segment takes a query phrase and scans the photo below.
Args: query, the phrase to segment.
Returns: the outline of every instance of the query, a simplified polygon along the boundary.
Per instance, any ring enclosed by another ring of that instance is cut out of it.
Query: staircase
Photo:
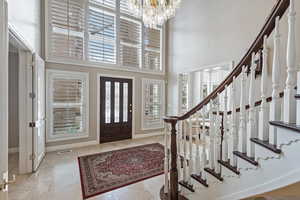
[[[165,183],[160,192],[161,199],[176,200],[180,199],[231,200],[246,198],[291,184],[300,181],[300,143],[300,89],[300,74],[296,66],[296,32],[295,23],[296,17],[295,0],[278,0],[257,37],[245,55],[240,62],[220,85],[200,103],[182,116],[172,116],[163,118],[166,124],[165,139]],[[288,21],[286,67],[282,65],[281,42],[283,41],[280,30],[280,25],[286,14]],[[283,86],[281,82],[283,70],[286,70],[287,77]],[[268,87],[272,90],[272,95],[267,97]],[[268,75],[268,68],[272,68],[272,75]]]

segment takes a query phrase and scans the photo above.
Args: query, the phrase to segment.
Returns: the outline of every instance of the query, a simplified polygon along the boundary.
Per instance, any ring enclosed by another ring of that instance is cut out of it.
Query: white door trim
[[[131,76],[122,76],[110,74],[101,73],[97,73],[97,140],[99,144],[100,142],[100,77],[107,77],[118,78],[131,79],[133,83],[132,92],[133,97],[132,98],[132,139],[136,138],[135,137],[135,105],[136,107],[135,100],[135,77]]]
[[[32,100],[29,95],[32,90],[32,56],[31,52],[21,50],[19,53],[19,128],[20,126],[19,133],[19,170],[20,174],[30,173],[33,171],[31,158],[32,152],[32,128],[29,127],[29,122],[31,122],[32,116]]]
[[[8,17],[7,15],[8,9],[7,0],[0,0],[0,48],[1,46],[0,57],[1,62],[0,71],[0,97],[1,95],[0,102],[0,162],[0,185],[8,181],[8,97],[8,40]],[[0,193],[0,200],[7,200],[8,198],[7,191],[3,190]]]

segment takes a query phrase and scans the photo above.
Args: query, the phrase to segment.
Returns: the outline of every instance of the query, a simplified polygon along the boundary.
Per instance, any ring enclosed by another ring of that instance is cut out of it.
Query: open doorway
[[[19,51],[17,47],[11,39],[9,45],[9,55],[8,64],[9,74],[8,78],[9,80],[8,84],[9,88],[8,105],[9,103],[8,110],[8,140],[9,154],[8,158],[9,162],[8,161],[9,173],[10,175],[14,174],[18,174],[19,170],[19,133],[20,129],[19,124]]]

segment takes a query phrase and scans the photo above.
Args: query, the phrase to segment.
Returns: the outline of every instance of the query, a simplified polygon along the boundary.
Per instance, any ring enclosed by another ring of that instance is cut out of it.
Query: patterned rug
[[[145,145],[119,150],[84,156],[78,158],[81,178],[81,185],[84,199],[110,191],[131,184],[162,174],[164,170],[164,149],[163,145],[157,143]]]

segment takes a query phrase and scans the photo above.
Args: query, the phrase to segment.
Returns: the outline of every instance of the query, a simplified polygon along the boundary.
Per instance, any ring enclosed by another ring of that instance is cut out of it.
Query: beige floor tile
[[[44,160],[39,169],[36,173],[27,175],[18,175],[16,183],[10,186],[9,191],[9,200],[82,200],[82,196],[79,171],[77,157],[79,156],[121,149],[130,147],[159,142],[163,142],[163,137],[152,137],[150,138],[131,140],[109,143],[74,149],[70,152],[59,154],[57,152],[47,153]],[[163,184],[163,176],[159,176],[109,192],[90,198],[90,200],[159,200],[159,191]],[[9,154],[9,169],[11,174],[18,174],[18,154]]]

